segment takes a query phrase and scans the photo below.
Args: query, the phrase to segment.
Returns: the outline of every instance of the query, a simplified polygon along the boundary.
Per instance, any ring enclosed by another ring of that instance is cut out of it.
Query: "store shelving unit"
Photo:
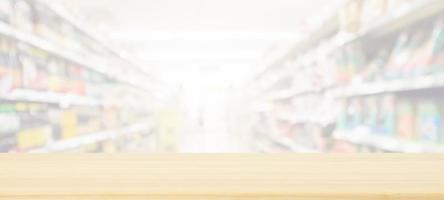
[[[389,136],[385,136],[377,133],[373,133],[369,131],[365,128],[357,128],[351,131],[338,131],[334,132],[333,137],[338,140],[341,140],[356,144],[362,145],[375,148],[384,150],[390,152],[420,153],[425,152],[431,153],[436,152],[444,152],[444,145],[436,144],[433,143],[417,142],[405,139],[402,139]]]
[[[349,86],[339,87],[329,90],[327,94],[339,98],[352,97],[381,94],[384,93],[412,92],[420,90],[435,89],[444,88],[444,74],[431,74],[433,75],[428,75],[402,80],[382,81],[378,81],[369,83],[353,84]]]
[[[57,104],[63,106],[75,105],[84,106],[106,106],[104,102],[102,102],[97,99],[90,97],[82,96],[74,94],[68,94],[58,93],[47,91],[41,91],[22,89],[16,89],[5,95],[0,95],[0,99],[11,101],[35,102],[44,103]]]
[[[95,33],[78,21],[63,8],[45,1],[20,0],[16,1],[6,0],[3,9],[12,9],[1,15],[0,24],[0,36],[2,44],[2,73],[1,79],[11,82],[9,78],[15,81],[8,89],[3,88],[0,97],[2,110],[0,116],[21,126],[0,131],[0,151],[29,151],[44,152],[63,151],[109,140],[126,133],[130,134],[136,132],[150,132],[153,124],[148,120],[138,120],[151,115],[142,101],[137,108],[127,100],[136,99],[142,100],[151,98],[153,92],[147,83],[151,81],[151,77],[120,52],[111,47],[102,37],[98,37]],[[91,133],[86,130],[104,130]],[[27,80],[31,76],[36,80]],[[109,127],[125,127],[117,129]]]
[[[271,89],[274,83],[287,78],[288,73],[299,73],[296,68],[301,63],[296,61],[303,60],[302,65],[309,62],[308,66],[317,64],[322,67],[322,59],[331,56],[335,53],[349,47],[365,41],[377,41],[381,38],[395,36],[407,28],[430,18],[436,18],[444,12],[444,2],[437,0],[428,0],[424,1],[418,0],[403,4],[373,21],[367,22],[357,30],[345,32],[343,23],[338,19],[344,16],[339,12],[327,19],[324,24],[329,24],[316,30],[293,48],[284,56],[278,59],[282,67],[272,65],[255,79],[253,85],[262,85],[262,89],[256,89],[258,94],[254,97],[254,101],[260,104],[267,102],[272,105],[292,105],[295,100],[314,96],[323,100],[334,101],[347,101],[351,99],[364,98],[387,94],[398,95],[413,95],[417,92],[432,90],[436,91],[444,88],[444,77],[442,73],[435,71],[425,74],[393,79],[369,81],[352,81],[340,84],[334,83],[321,84],[301,90],[291,85],[285,89]],[[366,128],[356,128],[349,130],[337,130],[331,134],[333,140],[343,141],[360,146],[370,147],[381,151],[400,152],[444,152],[441,143],[415,141],[411,139],[403,139],[396,136],[383,136],[385,134],[362,130]],[[285,121],[294,124],[300,124],[324,126],[324,122],[320,123],[321,120],[306,116],[302,117],[300,113],[294,113],[294,117],[286,115]],[[268,112],[271,117],[282,115],[270,108]],[[321,116],[323,113],[311,113],[310,116]],[[387,4],[393,3],[389,0],[381,1]],[[333,107],[337,106],[333,104],[331,113],[337,112]],[[363,1],[358,5],[363,6],[368,1]],[[283,63],[293,63],[283,68]],[[351,0],[346,5],[358,2]],[[321,46],[323,51],[317,51]],[[319,109],[311,108],[315,112]],[[281,69],[287,70],[284,74]],[[272,79],[266,77],[273,77]]]
[[[425,0],[421,1],[415,1],[381,18],[376,21],[374,21],[356,33],[350,34],[342,33],[337,35],[333,42],[334,44],[331,48],[332,51],[340,48],[355,41],[363,40],[369,37],[388,35],[411,24],[415,23],[429,17],[430,16],[438,14],[444,9],[443,3],[438,0]]]
[[[0,22],[0,35],[10,37],[15,39],[18,41],[23,42],[60,57],[86,67],[92,70],[105,75],[130,86],[140,89],[146,93],[151,91],[149,89],[145,88],[144,83],[136,81],[141,78],[128,77],[119,75],[119,74],[109,70],[106,65],[83,59],[79,56],[63,47],[38,36],[20,30],[4,23]],[[98,100],[73,94],[64,94],[51,92],[47,92],[28,90],[18,89],[13,91],[9,94],[5,95],[5,99],[12,100],[18,99],[17,100],[34,102],[35,101],[45,103],[60,103],[67,102],[78,105],[99,105]]]
[[[147,73],[146,71],[142,69],[143,67],[135,63],[132,59],[128,58],[128,55],[124,52],[116,50],[117,49],[113,47],[106,41],[96,33],[89,28],[85,26],[63,7],[58,4],[49,4],[48,7],[49,9],[63,19],[67,21],[75,27],[80,30],[93,40],[98,42],[102,46],[107,49],[115,56],[123,60],[127,63],[132,66],[132,67],[137,73],[141,73],[145,77],[149,77],[150,80],[154,79],[153,75]],[[140,82],[136,83],[130,78],[126,78],[116,75],[112,77],[121,78],[121,80],[130,84],[137,87],[142,87]],[[144,86],[141,88],[150,91],[151,88],[147,88]],[[49,2],[44,2],[47,3]]]
[[[53,142],[51,142],[45,146],[29,150],[28,152],[33,153],[63,152],[67,151],[91,144],[97,143],[116,138],[127,134],[131,134],[141,132],[150,132],[153,127],[153,123],[149,120],[145,120],[145,121],[122,128],[117,129],[113,130],[106,130],[93,133],[86,134],[85,136],[80,136],[75,138],[62,140]]]
[[[121,82],[137,87],[144,88],[144,86],[139,82],[136,81],[141,79],[140,78],[130,77],[124,77],[114,72],[109,70],[105,64],[98,63],[93,61],[89,61],[84,59],[80,56],[70,51],[65,48],[47,40],[38,36],[19,30],[11,26],[4,23],[0,23],[0,34],[9,37],[13,38],[19,41],[24,42],[52,54],[56,55],[90,69],[113,78]]]

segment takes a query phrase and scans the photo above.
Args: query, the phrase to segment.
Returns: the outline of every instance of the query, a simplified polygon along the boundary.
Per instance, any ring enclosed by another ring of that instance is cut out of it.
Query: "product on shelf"
[[[425,71],[424,69],[431,65],[429,61],[431,55],[426,55],[427,45],[427,40],[430,40],[431,38],[428,30],[418,30],[413,33],[409,46],[410,49],[408,54],[408,58],[407,62],[403,68],[403,77],[412,77],[420,75]]]
[[[442,115],[440,111],[439,107],[435,102],[431,101],[422,101],[418,103],[417,120],[417,130],[419,138],[423,141],[430,142],[439,143],[443,141],[441,141],[442,135]]]
[[[387,79],[392,79],[405,78],[419,76],[437,71],[436,68],[442,65],[439,59],[442,55],[443,45],[442,41],[444,37],[443,31],[441,23],[437,23],[433,31],[423,28],[419,28],[414,32],[411,33],[407,32],[402,33],[398,38],[386,67],[385,72]]]
[[[427,45],[427,49],[426,53],[430,58],[430,62],[429,64],[434,67],[441,68],[441,70],[444,64],[444,19],[440,18],[436,24],[433,31],[432,30],[431,38],[428,43]]]
[[[401,100],[397,103],[397,107],[396,109],[397,113],[396,117],[397,121],[397,128],[396,132],[399,137],[405,139],[412,140],[416,138],[416,116],[414,104],[412,101],[406,100]]]
[[[375,38],[362,37],[339,48],[333,49],[332,56],[336,61],[337,75],[337,82],[341,84],[348,84],[352,82],[369,82],[383,80],[403,79],[425,75],[442,71],[442,66],[444,63],[444,22],[441,16],[429,19],[422,24],[417,24],[412,27],[404,28],[394,34],[385,36],[379,36]],[[376,0],[367,2],[378,4]],[[397,42],[392,43],[395,39]]]
[[[351,127],[357,127],[363,123],[363,108],[361,103],[361,99],[356,98],[351,100],[348,109],[349,117]]]
[[[19,61],[21,65],[22,69],[22,75],[23,75],[22,79],[24,88],[40,90],[44,90],[48,89],[48,85],[47,69],[46,63],[48,55],[47,53],[41,50],[22,44],[19,47],[20,50],[19,55]]]
[[[338,69],[338,83],[347,84],[353,82],[362,82],[362,78],[359,73],[360,73],[365,69],[367,62],[367,58],[363,49],[363,45],[359,42],[347,45],[342,49],[335,53],[336,61]]]
[[[363,99],[363,124],[367,127],[376,127],[378,124],[378,116],[381,111],[379,107],[378,106],[378,101],[377,97],[367,97]]]
[[[350,76],[348,73],[346,65],[345,56],[343,51],[339,50],[335,52],[333,52],[333,59],[335,60],[336,74],[337,74],[336,78],[337,78],[336,82],[341,84],[347,82]]]
[[[55,58],[50,58],[47,65],[48,77],[48,90],[56,92],[67,92],[67,86],[65,78],[66,71],[65,67],[65,63]]]
[[[86,96],[96,97],[97,98],[101,98],[103,95],[103,91],[108,91],[104,88],[104,84],[107,80],[105,76],[97,72],[91,70],[87,70],[85,74],[84,74],[86,81],[87,79],[86,92]]]
[[[49,125],[46,125],[42,126],[23,129],[18,133],[18,139],[17,137],[18,145],[18,149],[22,149],[24,150],[28,149],[45,145],[49,140],[49,139],[52,135],[52,130],[50,126]]]
[[[16,135],[15,135],[19,130],[21,125],[20,122],[20,118],[15,108],[15,104],[11,103],[6,103],[2,102],[1,104],[0,102],[0,151],[2,152],[6,152],[16,147],[17,143]]]
[[[408,60],[410,55],[409,46],[410,35],[407,33],[402,33],[398,38],[385,69],[385,77],[388,79],[393,79],[400,78],[402,73],[402,68],[408,64]]]
[[[396,99],[395,95],[389,94],[383,96],[381,102],[381,112],[380,119],[382,123],[381,124],[380,129],[375,132],[377,133],[389,136],[393,136],[395,135],[396,125]]]
[[[145,81],[144,76],[134,69],[129,67],[128,63],[116,55],[101,42],[97,40],[65,18],[42,1],[24,0],[0,0],[0,21],[5,27],[6,33],[0,33],[0,152],[17,151],[26,151],[41,147],[52,141],[59,141],[76,137],[86,134],[93,134],[105,130],[111,130],[136,123],[149,112],[136,103],[144,94],[140,96],[141,92],[128,84],[110,77],[108,72],[130,79]],[[100,102],[105,98],[110,99],[118,99],[110,105],[97,105],[83,104],[83,98],[88,102],[91,98]],[[84,66],[67,54],[75,58],[86,59],[92,66]],[[108,66],[106,75],[93,67]],[[22,34],[11,36],[7,30],[17,31]],[[126,105],[124,99],[131,99],[134,104]],[[49,48],[56,51],[48,51]],[[118,107],[113,105],[120,103]]]
[[[338,12],[339,24],[332,35],[316,42],[301,53],[285,59],[283,62],[294,62],[289,68],[293,80],[284,79],[282,73],[275,82],[290,82],[295,91],[317,91],[313,88],[320,88],[320,101],[302,97],[300,93],[292,97],[294,109],[282,109],[287,111],[286,115],[294,117],[298,120],[303,121],[312,118],[318,119],[321,117],[313,115],[319,105],[327,101],[331,93],[336,104],[330,111],[337,111],[336,120],[336,139],[350,135],[350,138],[346,138],[333,145],[333,151],[351,152],[358,151],[402,151],[407,149],[408,144],[415,144],[421,147],[437,147],[433,143],[444,143],[444,108],[441,104],[444,97],[440,93],[443,89],[441,76],[444,71],[444,21],[442,9],[438,12],[429,12],[427,2],[415,0],[351,0],[346,2],[345,7]],[[282,135],[293,137],[308,131],[307,126],[294,123],[290,130],[285,121],[281,119],[279,128]],[[265,77],[275,76],[275,72],[271,70]],[[387,147],[392,141],[393,148]],[[260,79],[266,83],[270,79]],[[301,140],[310,140],[306,138],[301,136]],[[356,139],[356,144],[351,143]]]
[[[67,79],[66,85],[67,91],[68,92],[80,95],[85,95],[86,89],[86,81],[87,80],[83,79],[83,74],[87,72],[86,71],[85,69],[75,64],[70,64],[72,65],[67,65],[67,75],[66,79]]]
[[[438,104],[436,100],[428,99],[427,98],[415,100],[404,97],[399,99],[394,95],[378,95],[380,96],[368,97],[355,98],[348,100],[342,100],[338,102],[339,112],[336,123],[338,130],[353,131],[359,127],[367,127],[371,134],[377,134],[402,140],[419,140],[418,142],[423,142],[442,143],[444,138],[444,122],[443,117],[444,109]]]
[[[66,109],[61,112],[60,117],[61,133],[62,138],[65,139],[72,138],[77,136],[80,134],[79,131],[78,117],[77,114],[74,110],[70,109]]]
[[[103,112],[103,123],[106,128],[110,129],[114,129],[119,127],[118,114],[117,110],[114,108],[105,108]]]
[[[52,138],[56,141],[63,139],[62,130],[62,124],[59,122],[61,121],[60,119],[62,110],[59,108],[55,106],[48,109],[48,118],[49,124],[52,128],[52,134],[53,132]]]
[[[350,100],[343,100],[338,103],[339,109],[337,124],[337,128],[340,130],[352,130],[359,127],[367,127],[371,132],[375,134],[379,134],[387,136],[391,136],[395,135],[396,130],[396,103],[394,95],[387,95],[383,96],[377,97],[355,98]]]
[[[384,69],[387,64],[388,57],[389,53],[387,49],[381,49],[373,58],[369,60],[367,67],[363,69],[360,75],[362,77],[362,81],[365,82],[373,82],[380,81],[384,79],[383,75],[384,73]]]
[[[336,126],[338,130],[348,130],[351,128],[348,123],[348,117],[347,106],[347,102],[345,99],[341,99],[336,102],[336,104],[338,112],[336,119]]]
[[[351,79],[351,81],[356,82],[362,82],[362,77],[358,74],[361,73],[366,66],[367,60],[367,58],[364,51],[363,50],[363,44],[358,42],[355,42],[350,48],[346,48],[346,53],[348,56],[348,63],[350,71],[351,71],[350,74],[354,75]]]
[[[21,81],[21,72],[19,68],[18,69],[18,64],[16,56],[17,52],[16,48],[15,43],[8,39],[4,37],[0,37],[0,93],[4,94],[15,88],[20,87]]]
[[[41,104],[27,103],[17,103],[16,108],[20,114],[21,125],[20,130],[17,134],[17,148],[21,150],[25,150],[45,145],[49,141],[52,139],[52,129],[49,123],[49,117],[47,111],[47,106]]]
[[[76,109],[78,113],[78,114],[79,132],[81,134],[88,134],[97,132],[103,129],[101,117],[103,110],[104,109],[92,109],[88,107],[80,107]]]

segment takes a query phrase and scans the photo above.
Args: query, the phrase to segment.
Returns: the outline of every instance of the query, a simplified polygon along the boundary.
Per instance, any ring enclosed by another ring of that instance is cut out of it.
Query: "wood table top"
[[[444,199],[444,154],[158,154],[11,154],[0,154],[0,199],[43,200],[67,199],[92,200],[132,200],[153,199],[220,200],[242,199],[299,200],[367,200],[380,199],[401,200]]]

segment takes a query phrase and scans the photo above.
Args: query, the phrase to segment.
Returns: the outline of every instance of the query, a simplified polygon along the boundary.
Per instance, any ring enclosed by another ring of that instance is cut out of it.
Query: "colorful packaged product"
[[[41,146],[46,144],[52,137],[52,130],[49,124],[49,118],[47,110],[47,106],[43,104],[23,103],[17,103],[16,108],[19,113],[21,122],[20,130],[17,135],[17,143],[18,149],[24,150]]]
[[[372,129],[377,126],[377,122],[379,110],[378,106],[377,99],[376,97],[365,97],[363,101],[364,106],[363,107],[363,113],[364,123],[363,123],[366,127],[370,127]]]
[[[6,103],[2,102],[1,104],[0,102],[0,152],[6,152],[16,147],[17,144],[16,135],[19,130],[21,125],[19,116],[16,111],[15,109],[15,105],[11,103]]]
[[[415,31],[415,32],[412,36],[409,46],[410,51],[409,54],[409,58],[407,64],[403,68],[403,77],[413,77],[418,76],[424,74],[429,66],[431,55],[427,55],[428,43],[431,43],[431,39],[429,31],[420,29]]]
[[[430,66],[433,68],[430,70],[442,70],[442,69],[444,65],[444,19],[440,19],[436,24],[434,29],[432,33],[431,39],[428,45],[428,50],[427,52],[429,57],[431,58],[428,66]]]
[[[414,106],[412,102],[407,100],[402,100],[397,103],[396,113],[397,125],[397,135],[401,138],[408,139],[412,140],[416,138],[416,130],[415,126],[416,126],[415,110]]]
[[[350,120],[349,122],[351,127],[355,128],[363,124],[363,109],[361,101],[361,99],[357,98],[351,100],[347,110],[349,114],[350,118],[348,119]]]
[[[408,32],[404,32],[399,35],[396,43],[392,51],[386,67],[385,70],[385,78],[390,80],[393,79],[397,79],[402,77],[402,68],[408,64],[409,56],[409,46],[410,36]]]
[[[381,134],[387,136],[393,136],[395,135],[396,125],[396,114],[395,109],[396,103],[396,99],[395,95],[391,94],[389,94],[381,97],[380,102],[380,109],[377,126],[375,127],[375,131],[377,134]]]
[[[63,139],[66,139],[75,137],[79,135],[80,134],[79,129],[78,118],[77,113],[73,110],[68,109],[61,112],[60,116],[61,134]]]
[[[442,134],[442,129],[441,125],[442,119],[442,115],[436,102],[426,100],[419,102],[418,106],[417,117],[417,130],[419,137],[422,141],[438,143],[441,142]]]
[[[47,54],[43,51],[30,47],[26,45],[20,45],[21,52],[20,50],[19,58],[20,64],[22,68],[22,72],[23,78],[22,76],[23,87],[31,89],[41,90],[45,90],[49,87],[47,85],[48,80],[46,72],[46,58]]]

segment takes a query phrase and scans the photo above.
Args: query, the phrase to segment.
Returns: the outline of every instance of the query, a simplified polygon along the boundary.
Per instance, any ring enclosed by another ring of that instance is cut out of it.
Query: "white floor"
[[[212,98],[208,99],[198,108],[191,109],[192,112],[188,113],[183,133],[181,133],[179,152],[188,153],[219,153],[242,152],[242,146],[235,132],[231,131],[227,111],[227,104],[223,96],[212,95]]]

